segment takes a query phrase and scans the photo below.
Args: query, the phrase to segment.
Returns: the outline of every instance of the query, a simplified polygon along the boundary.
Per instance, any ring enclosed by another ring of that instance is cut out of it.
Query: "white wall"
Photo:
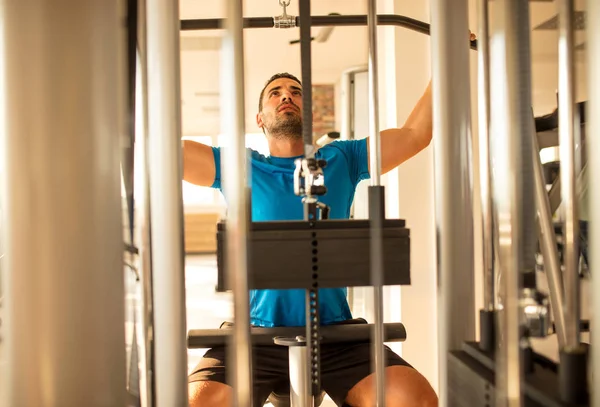
[[[558,64],[556,58],[549,57],[533,61],[532,66],[532,93],[534,112],[536,116],[547,114],[556,109],[557,105],[558,75]],[[575,97],[577,101],[582,101],[587,99],[587,71],[585,61],[581,58],[577,58],[575,65]],[[582,57],[578,53],[577,56]]]
[[[435,277],[436,273],[433,192],[433,161],[432,148],[430,147],[404,164],[388,177],[389,190],[393,190],[392,183],[396,182],[398,186],[398,216],[407,221],[407,226],[411,231],[411,285],[402,287],[400,304],[401,318],[407,329],[408,337],[402,348],[402,356],[422,373],[431,383],[437,389],[436,288]],[[404,29],[382,28],[380,32],[380,50],[387,62],[380,67],[383,91],[380,97],[382,108],[382,128],[396,125],[401,127],[430,80],[430,42],[428,36]],[[429,7],[428,2],[401,0],[381,0],[379,13],[391,13],[404,15],[429,22]]]

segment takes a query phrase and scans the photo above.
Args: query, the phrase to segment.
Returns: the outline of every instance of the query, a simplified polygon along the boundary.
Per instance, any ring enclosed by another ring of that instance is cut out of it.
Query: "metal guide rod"
[[[495,167],[493,192],[497,216],[499,239],[499,260],[501,272],[500,294],[501,312],[499,310],[496,361],[496,406],[522,406],[522,355],[520,344],[522,329],[522,312],[520,307],[521,273],[526,251],[524,247],[526,234],[523,201],[526,195],[524,191],[528,181],[522,178],[527,176],[523,171],[525,161],[532,162],[531,106],[529,38],[529,5],[519,0],[503,0],[494,5],[495,21],[490,43],[491,68],[491,98],[495,103],[491,118],[491,136]]]
[[[138,7],[137,0],[127,0],[127,61],[128,81],[127,85],[128,95],[127,105],[128,109],[127,114],[128,135],[123,137],[122,158],[121,164],[123,181],[126,197],[128,219],[129,221],[129,242],[133,245],[135,225],[134,212],[134,166],[135,156],[134,147],[136,132],[136,122],[135,118],[136,96],[137,51],[138,31]]]
[[[224,149],[223,160],[225,194],[228,198],[228,214],[226,248],[227,257],[226,262],[229,281],[233,282],[234,319],[233,340],[228,343],[228,354],[234,368],[227,371],[234,390],[234,407],[250,406],[252,402],[252,361],[250,331],[248,278],[248,249],[249,211],[246,176],[248,169],[245,145],[245,127],[244,56],[242,26],[243,7],[242,0],[228,0],[226,4],[226,33],[223,43],[223,64],[225,73],[222,77],[223,101],[227,101],[230,108],[222,110],[222,123],[223,129],[229,140],[228,147]]]
[[[372,340],[372,356],[373,370],[376,376],[375,386],[376,394],[376,406],[384,407],[386,403],[385,396],[385,366],[383,336],[383,259],[382,220],[385,216],[383,190],[381,186],[381,136],[379,130],[378,53],[377,46],[377,20],[376,0],[368,0],[368,28],[369,44],[368,67],[369,97],[369,125],[370,129],[369,146],[369,170],[371,181],[369,205],[369,215],[371,228],[370,233],[370,258],[371,282],[374,292],[373,302],[374,312],[374,320]]]
[[[302,93],[302,124],[305,160],[314,158],[315,150],[313,142],[312,90],[312,65],[311,42],[311,13],[310,0],[299,0],[299,19],[302,23],[300,27],[300,45]],[[305,376],[307,384],[306,389],[307,393],[304,399],[305,404],[297,407],[312,407],[320,389],[320,351],[318,330],[319,326],[318,287],[314,287],[306,291],[306,354],[305,361],[306,365]],[[305,202],[305,220],[309,220],[308,206]],[[311,185],[306,185],[307,193],[312,194]],[[314,270],[317,277],[318,268]],[[313,339],[314,334],[317,339]]]
[[[544,174],[539,152],[539,147],[537,137],[534,128],[535,125],[532,117],[531,121],[532,129],[533,151],[532,158],[534,169],[535,204],[537,209],[537,215],[539,231],[539,241],[543,258],[544,269],[546,274],[549,288],[549,294],[559,347],[561,350],[564,346],[566,340],[565,335],[564,319],[565,317],[563,308],[564,294],[561,266],[550,205],[546,188]]]
[[[308,405],[312,402],[310,395],[311,392],[308,379],[309,377],[308,367],[306,363],[308,356],[306,346],[300,345],[296,346],[289,346],[289,364],[290,386],[290,407],[304,407]]]
[[[147,0],[147,33],[149,144],[150,187],[152,238],[152,267],[154,306],[154,343],[156,392],[155,401],[157,407],[188,406],[185,285],[184,262],[182,184],[180,89],[178,3],[166,0]]]
[[[148,131],[147,54],[146,39],[146,0],[138,0],[138,37],[137,41],[138,63],[138,72],[136,80],[136,87],[140,97],[136,97],[135,117],[136,121],[136,138],[134,149],[136,154],[134,171],[139,171],[136,176],[141,187],[139,188],[140,194],[135,194],[136,235],[134,240],[139,248],[139,270],[141,290],[140,322],[141,328],[139,333],[143,343],[139,348],[142,355],[140,363],[140,398],[143,406],[154,406],[154,362],[152,344],[152,334],[154,327],[152,308],[152,287],[150,207],[150,189],[149,180]]]
[[[303,87],[302,100],[303,107],[302,112],[302,123],[304,146],[304,154],[306,158],[314,158],[315,150],[313,141],[312,104],[312,74],[311,36],[311,20],[310,1],[304,0],[299,0],[299,21],[305,23],[300,26],[300,38],[305,40],[300,40],[301,66],[301,74]]]
[[[440,389],[440,406],[447,406],[449,394],[448,369],[447,355],[450,350],[459,349],[464,341],[475,339],[475,317],[472,198],[470,103],[468,7],[468,0],[433,0],[432,5],[432,77],[435,163],[435,180],[438,269],[437,281],[438,289],[438,342]]]
[[[479,29],[478,42],[478,113],[480,185],[480,194],[482,215],[483,263],[483,281],[484,287],[483,294],[484,300],[483,304],[484,310],[491,311],[495,310],[494,277],[493,223],[492,186],[492,178],[490,157],[489,134],[490,102],[489,49],[489,0],[479,0],[478,7],[478,25]]]
[[[368,25],[368,15],[329,15],[325,16],[311,16],[311,27],[323,26],[364,26]],[[377,15],[377,24],[384,26],[397,26],[405,28],[428,35],[430,34],[430,25],[424,22],[401,15]],[[223,19],[187,19],[181,21],[181,29],[185,31],[190,30],[203,30],[220,29],[223,25]],[[273,17],[251,17],[243,19],[243,28],[274,28],[274,21]],[[477,49],[477,41],[471,41],[471,49]],[[300,17],[296,17],[296,26],[301,26]]]
[[[126,135],[126,69],[121,51],[125,50],[124,10],[117,0],[62,1],[60,8],[52,1],[2,1],[0,8],[0,156],[3,209],[2,238],[7,253],[3,259],[3,352],[0,405],[5,406],[126,406],[126,374],[124,284],[123,242],[120,160],[120,137]]]
[[[587,0],[587,4],[588,84],[588,135],[600,135],[600,3],[596,0]],[[590,178],[589,182],[590,200],[589,204],[590,214],[589,230],[590,234],[589,253],[600,253],[600,160],[596,159],[600,156],[600,138],[591,136],[587,138],[588,148],[588,162]],[[592,389],[592,407],[600,407],[600,352],[592,351],[591,356],[592,383],[589,388]],[[591,345],[592,349],[600,349],[600,312],[592,312],[592,322]],[[592,277],[590,292],[595,293],[600,293],[600,276],[596,272]],[[590,256],[590,270],[600,270],[600,256]],[[600,309],[600,297],[592,294],[591,299],[594,311]]]
[[[563,227],[565,305],[564,307],[565,317],[566,347],[570,350],[579,346],[579,295],[580,289],[578,268],[579,264],[579,228],[576,197],[575,148],[575,132],[574,67],[573,53],[574,37],[572,20],[573,12],[573,0],[558,0],[558,27],[559,31],[558,52],[559,63],[558,70],[559,155],[561,167],[560,171]]]
[[[368,0],[368,26],[369,44],[368,67],[369,95],[369,124],[370,128],[369,149],[369,169],[372,187],[381,185],[381,147],[379,129],[379,119],[378,78],[377,25],[375,20],[376,14],[376,0]]]

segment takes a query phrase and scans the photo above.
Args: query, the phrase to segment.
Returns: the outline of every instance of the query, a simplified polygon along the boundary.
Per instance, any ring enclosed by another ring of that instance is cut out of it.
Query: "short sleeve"
[[[330,144],[340,149],[344,154],[348,162],[351,181],[355,187],[360,181],[371,178],[370,177],[368,166],[368,162],[367,139],[338,141]]]
[[[222,188],[221,177],[221,152],[220,147],[212,147],[213,157],[214,157],[215,171],[215,178],[213,183],[210,188],[220,189]]]

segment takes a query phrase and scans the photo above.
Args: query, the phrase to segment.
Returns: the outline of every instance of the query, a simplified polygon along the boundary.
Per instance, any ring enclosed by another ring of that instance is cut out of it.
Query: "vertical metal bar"
[[[449,405],[447,355],[450,350],[459,349],[464,341],[475,339],[475,322],[472,196],[470,97],[468,12],[468,2],[464,0],[434,0],[432,4],[432,80],[434,128],[436,209],[438,268],[438,344],[440,387],[440,406]]]
[[[372,339],[372,356],[373,370],[376,376],[375,386],[376,394],[376,405],[382,407],[386,406],[385,387],[385,372],[383,318],[383,259],[382,223],[385,216],[384,201],[384,191],[381,185],[381,139],[379,129],[379,101],[377,31],[377,17],[376,0],[368,0],[368,12],[367,16],[369,43],[368,68],[369,94],[369,125],[370,129],[369,146],[369,168],[371,183],[369,201],[369,216],[371,224],[370,238],[370,251],[371,283],[373,287],[373,295],[374,323]]]
[[[480,195],[482,212],[483,264],[483,282],[484,286],[483,295],[484,299],[483,306],[485,311],[493,311],[495,307],[494,284],[494,273],[493,226],[492,181],[489,141],[490,94],[489,57],[489,0],[480,0],[478,4],[478,25],[479,29],[478,42],[478,112],[480,184]]]
[[[524,216],[529,207],[522,202],[526,199],[530,172],[524,171],[527,163],[531,163],[533,138],[531,122],[532,118],[531,105],[529,35],[529,4],[518,0],[503,0],[495,5],[496,22],[491,38],[491,98],[495,103],[491,118],[493,147],[495,168],[494,177],[494,197],[497,213],[499,240],[499,261],[502,274],[499,301],[501,305],[498,322],[496,378],[496,406],[520,406],[522,402],[522,353],[520,348],[522,317],[520,306],[521,273],[527,266],[525,256],[529,254],[527,245],[529,236],[525,221],[533,220],[532,216]]]
[[[226,74],[222,76],[223,101],[227,103],[228,108],[223,110],[222,127],[229,140],[228,147],[224,149],[223,160],[224,193],[228,196],[227,247],[227,270],[229,281],[233,281],[234,305],[234,317],[233,340],[229,342],[228,351],[232,368],[228,369],[230,382],[234,388],[234,407],[252,406],[252,366],[250,333],[247,248],[249,221],[249,198],[246,192],[246,174],[248,170],[245,145],[245,134],[244,49],[242,28],[243,8],[243,0],[228,0],[226,8],[226,33],[223,43],[223,70]]]
[[[308,356],[306,346],[299,345],[297,346],[289,346],[289,364],[290,386],[290,407],[305,407],[310,403],[309,396],[310,392],[309,383],[307,380],[309,376],[308,371],[308,367],[305,362]]]
[[[379,129],[379,114],[378,69],[377,28],[376,0],[368,0],[368,13],[367,18],[368,22],[369,44],[368,67],[369,91],[369,124],[370,128],[369,149],[369,168],[371,183],[372,187],[381,185],[381,147]]]
[[[578,268],[579,262],[579,229],[576,196],[575,151],[574,83],[573,38],[574,34],[572,21],[573,11],[573,0],[558,0],[559,32],[558,50],[559,54],[558,103],[559,125],[559,152],[561,168],[560,172],[562,205],[565,278],[564,276],[565,290],[565,317],[566,345],[568,349],[576,348],[579,344],[579,293],[580,289]]]
[[[182,182],[180,89],[179,12],[178,3],[167,0],[147,0],[147,49],[148,71],[149,148],[152,240],[152,251],[154,310],[154,341],[156,392],[155,399],[157,407],[188,406],[187,387],[187,362],[183,219]]]
[[[589,88],[588,93],[588,134],[592,135],[585,140],[588,145],[588,159],[590,202],[589,201],[590,219],[588,226],[590,235],[589,253],[600,253],[600,160],[596,159],[600,156],[600,139],[592,136],[600,134],[600,3],[596,0],[587,0],[587,7],[588,81]],[[593,383],[589,386],[592,391],[592,407],[600,407],[600,352],[592,350],[591,363],[592,377]],[[600,349],[600,312],[592,312],[591,331],[592,349]],[[600,293],[600,276],[596,273],[591,276],[592,282],[591,293]],[[600,270],[600,256],[590,255],[590,270]],[[600,297],[592,294],[591,299],[594,311],[600,309]]]
[[[136,86],[139,90],[139,96],[136,100],[136,140],[135,145],[136,153],[134,173],[139,186],[134,190],[137,231],[136,239],[139,250],[139,266],[141,303],[140,312],[141,329],[139,334],[142,339],[140,349],[142,357],[140,364],[140,395],[142,406],[147,407],[154,407],[155,384],[154,377],[154,353],[152,345],[152,339],[154,327],[153,307],[151,233],[150,216],[151,216],[149,175],[150,167],[148,144],[148,76],[146,15],[146,0],[138,0],[138,59],[139,65]]]
[[[299,0],[300,43],[301,55],[301,74],[303,86],[302,102],[303,108],[302,114],[304,150],[305,159],[314,159],[315,149],[313,144],[312,85],[311,23],[312,23],[310,0]],[[313,406],[321,385],[320,374],[320,351],[318,330],[319,326],[318,296],[319,288],[306,289],[305,303],[306,307],[306,363],[308,367],[306,371],[306,379],[310,385],[307,391],[307,396],[311,396],[306,399],[306,407]],[[305,203],[305,220],[309,220],[308,209]]]
[[[300,41],[301,61],[301,76],[303,87],[303,96],[302,101],[303,105],[302,114],[304,148],[305,158],[314,158],[315,150],[313,142],[312,87],[312,66],[311,43],[311,13],[310,0],[299,0]]]
[[[534,166],[535,196],[535,202],[537,209],[537,214],[539,229],[539,238],[541,250],[543,258],[544,267],[548,282],[550,299],[553,313],[559,347],[561,350],[566,343],[564,324],[564,312],[563,308],[564,292],[561,267],[558,252],[554,227],[552,220],[552,213],[550,209],[550,205],[540,157],[537,136],[532,130],[533,149],[532,160]],[[533,121],[532,117],[532,126],[534,126]]]
[[[122,206],[120,190],[120,137],[126,136],[125,113],[125,51],[122,2],[116,0],[62,1],[3,1],[0,6],[0,83],[0,108],[3,112],[0,131],[0,155],[4,205],[3,240],[6,244],[6,256],[3,261],[5,303],[3,328],[6,335],[2,381],[4,406],[124,406],[126,402],[126,369]]]

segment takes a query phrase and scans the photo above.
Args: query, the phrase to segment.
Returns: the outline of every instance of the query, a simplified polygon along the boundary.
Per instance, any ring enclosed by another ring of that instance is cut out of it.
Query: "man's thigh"
[[[371,346],[370,342],[360,342],[362,343],[347,344],[340,346],[334,346],[330,345],[322,346],[321,352],[322,362],[321,370],[322,384],[323,388],[334,402],[339,406],[343,405],[350,390],[357,384],[372,373],[371,356]],[[410,367],[412,366],[392,351],[389,347],[384,347],[385,366],[403,366]]]
[[[252,350],[253,378],[253,407],[262,407],[268,397],[275,388],[281,386],[281,382],[288,384],[288,373],[289,369],[287,348],[274,345],[272,346],[255,346]],[[189,376],[188,381],[190,383],[201,381],[211,381],[228,384],[227,369],[236,367],[228,365],[226,348],[224,347],[209,349]]]

